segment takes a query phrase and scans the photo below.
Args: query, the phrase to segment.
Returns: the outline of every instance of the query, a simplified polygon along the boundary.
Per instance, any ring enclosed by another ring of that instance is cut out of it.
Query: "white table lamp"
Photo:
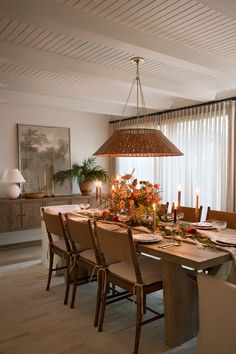
[[[2,183],[6,184],[5,189],[5,194],[6,198],[8,198],[13,199],[18,198],[21,193],[21,189],[19,187],[16,183],[21,183],[25,182],[25,180],[21,173],[18,169],[6,169],[4,172],[4,173],[1,180]]]

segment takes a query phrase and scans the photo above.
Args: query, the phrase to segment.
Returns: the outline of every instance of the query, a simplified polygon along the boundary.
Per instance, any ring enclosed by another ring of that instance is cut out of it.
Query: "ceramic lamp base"
[[[21,193],[21,191],[19,187],[17,186],[19,185],[13,184],[8,184],[10,185],[6,185],[5,190],[5,197],[9,199],[14,199],[18,198]]]

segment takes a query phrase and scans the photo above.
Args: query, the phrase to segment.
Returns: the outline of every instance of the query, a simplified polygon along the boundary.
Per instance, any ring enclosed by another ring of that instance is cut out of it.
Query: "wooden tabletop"
[[[146,243],[139,243],[137,246],[137,251],[141,252],[178,264],[197,269],[198,270],[209,268],[223,263],[227,261],[231,260],[231,255],[227,252],[216,250],[212,250],[208,248],[202,249],[197,248],[196,245],[191,244],[184,242],[181,243],[181,246],[174,246],[164,249],[160,248],[161,245],[168,242],[165,240],[160,243],[150,244]]]

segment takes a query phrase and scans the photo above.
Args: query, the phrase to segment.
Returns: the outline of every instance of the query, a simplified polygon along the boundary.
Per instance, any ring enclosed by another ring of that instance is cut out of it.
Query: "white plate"
[[[236,235],[235,237],[233,236],[218,236],[215,235],[210,237],[212,241],[218,244],[218,245],[227,246],[236,246]]]
[[[214,225],[213,227],[212,223],[206,222],[199,222],[197,223],[192,223],[191,225],[198,229],[205,230],[210,230],[214,229]]]
[[[134,242],[135,241],[149,243],[154,242],[158,242],[162,240],[164,238],[160,235],[154,234],[135,234],[137,235],[133,235]]]

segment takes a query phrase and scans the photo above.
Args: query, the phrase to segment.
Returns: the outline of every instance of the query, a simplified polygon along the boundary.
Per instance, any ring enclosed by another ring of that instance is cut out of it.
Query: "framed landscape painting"
[[[26,181],[22,186],[22,193],[43,193],[48,196],[53,195],[60,195],[71,194],[72,188],[71,181],[65,181],[63,185],[54,183],[53,176],[57,171],[71,169],[70,138],[70,129],[62,127],[55,127],[31,125],[17,124],[18,154],[18,162],[19,168]]]

